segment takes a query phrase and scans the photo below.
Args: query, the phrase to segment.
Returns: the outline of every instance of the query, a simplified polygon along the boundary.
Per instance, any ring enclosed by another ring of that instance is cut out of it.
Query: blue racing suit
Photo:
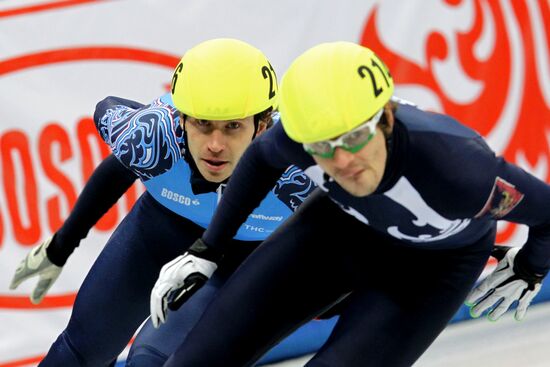
[[[40,366],[108,366],[113,364],[136,330],[149,314],[149,295],[161,268],[166,262],[183,253],[206,228],[222,195],[226,183],[216,184],[206,181],[200,174],[186,151],[185,136],[179,122],[180,116],[168,94],[141,108],[115,97],[108,97],[97,105],[94,119],[101,136],[110,146],[114,156],[131,172],[126,179],[119,169],[110,170],[117,173],[117,182],[122,182],[125,187],[137,177],[142,180],[147,189],[117,228],[87,275],[78,293],[69,324],[51,347]],[[213,277],[182,309],[169,315],[167,324],[157,332],[148,321],[141,330],[129,355],[128,366],[148,366],[161,365],[183,339],[217,291],[237,266],[278,226],[297,208],[316,186],[297,167],[290,167],[278,180],[266,198],[241,227],[233,240],[240,250],[225,258]],[[56,236],[72,237],[63,227]]]

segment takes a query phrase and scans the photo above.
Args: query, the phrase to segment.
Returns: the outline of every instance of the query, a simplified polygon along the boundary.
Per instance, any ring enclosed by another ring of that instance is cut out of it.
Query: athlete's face
[[[254,134],[254,117],[250,116],[243,119],[238,119],[221,121],[205,120],[201,120],[188,116],[185,121],[185,128],[187,135],[187,146],[200,172],[205,179],[211,182],[222,182],[230,176],[239,160],[250,143]],[[264,122],[260,122],[258,129],[257,135],[262,133],[265,129],[266,125]]]
[[[325,158],[315,155],[313,157],[317,164],[344,189],[351,194],[358,197],[366,196],[372,194],[380,184],[384,173],[387,157],[387,150],[385,138],[382,128],[378,124],[376,133],[372,139],[360,150],[354,154],[339,147],[335,149],[333,157],[329,158]],[[385,111],[386,117],[391,128],[393,125],[393,117],[390,111]]]

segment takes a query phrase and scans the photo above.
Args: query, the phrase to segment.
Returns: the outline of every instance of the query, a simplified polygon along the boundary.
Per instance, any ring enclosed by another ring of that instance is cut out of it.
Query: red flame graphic
[[[388,66],[397,85],[419,85],[432,91],[438,98],[443,111],[475,129],[487,138],[498,154],[503,155],[511,162],[526,165],[528,170],[537,171],[539,178],[549,181],[550,141],[550,70],[548,46],[550,22],[550,3],[545,1],[528,1],[493,0],[485,1],[477,0],[473,4],[473,19],[468,31],[454,33],[454,39],[449,39],[449,34],[440,32],[435,28],[425,36],[423,53],[426,62],[422,65],[403,55],[406,50],[397,51],[381,38],[383,30],[377,27],[377,18],[384,3],[377,5],[368,16],[361,39],[361,44],[373,49]],[[483,87],[473,101],[462,103],[452,99],[448,90],[439,83],[434,66],[437,62],[454,57],[456,62],[467,77]],[[493,42],[485,58],[476,57],[476,45],[486,28],[491,28]],[[516,226],[505,226],[499,231],[498,242],[503,243],[517,231]],[[451,10],[455,7],[465,5],[465,1],[447,1],[443,4]],[[403,37],[410,37],[407,32],[403,32]],[[398,23],[389,26],[399,27]],[[455,52],[450,52],[453,45]]]

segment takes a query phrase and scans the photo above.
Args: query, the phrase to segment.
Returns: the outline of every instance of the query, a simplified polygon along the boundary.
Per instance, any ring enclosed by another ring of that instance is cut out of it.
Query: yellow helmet
[[[275,73],[266,57],[261,51],[246,43],[235,39],[214,39],[199,44],[187,51],[176,68],[173,75],[171,89],[173,103],[178,110],[185,114],[199,119],[214,120],[221,120],[238,119],[257,114],[271,107],[276,108],[278,95],[278,87]]]
[[[394,88],[392,77],[384,63],[368,48],[349,42],[323,43],[310,49],[297,58],[290,66],[282,79],[279,111],[284,129],[290,138],[301,143],[311,143],[334,138],[356,127],[379,111],[391,98]]]

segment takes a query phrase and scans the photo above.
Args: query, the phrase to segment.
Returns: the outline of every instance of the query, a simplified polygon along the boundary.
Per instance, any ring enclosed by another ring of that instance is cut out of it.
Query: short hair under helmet
[[[279,109],[283,126],[288,136],[295,141],[302,143],[311,143],[334,138],[351,130],[370,118],[388,102],[393,94],[394,86],[392,78],[385,64],[368,48],[349,42],[322,43],[310,49],[297,58],[289,67],[282,79]]]
[[[187,51],[176,68],[173,75],[171,89],[173,103],[178,110],[185,114],[199,119],[214,120],[223,120],[243,118],[254,115],[271,107],[277,108],[278,89],[276,75],[267,58],[261,51],[246,43],[235,39],[213,39],[199,44]]]

